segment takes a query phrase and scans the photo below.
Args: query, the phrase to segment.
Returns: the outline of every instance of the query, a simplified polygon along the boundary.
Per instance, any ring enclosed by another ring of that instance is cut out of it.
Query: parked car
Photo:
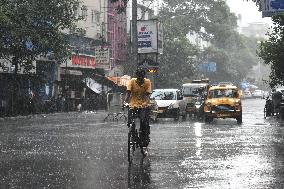
[[[283,119],[284,119],[284,87],[280,86],[282,87],[277,87],[276,89],[272,90],[271,97],[273,107],[271,112],[269,113],[272,115],[277,114],[275,115],[280,115],[280,118]],[[269,99],[270,98],[266,99],[269,100]]]
[[[154,89],[150,97],[151,101],[155,101],[158,108],[157,117],[158,118],[173,118],[178,121],[180,116],[185,116],[186,114],[185,110],[186,106],[185,101],[184,103],[183,98],[180,90],[178,89]]]
[[[236,86],[230,85],[217,85],[219,86],[214,86],[210,87],[208,91],[208,95],[206,99],[204,108],[205,118],[205,122],[212,122],[214,118],[235,118],[239,124],[242,123],[242,106],[240,96],[240,94]]]

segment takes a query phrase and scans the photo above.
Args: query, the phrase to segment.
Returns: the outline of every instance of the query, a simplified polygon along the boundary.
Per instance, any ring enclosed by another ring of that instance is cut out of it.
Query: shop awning
[[[83,81],[86,85],[88,87],[93,91],[98,94],[101,94],[103,90],[105,92],[103,93],[114,92],[124,92],[126,91],[126,87],[124,86],[119,86],[112,81],[105,77],[101,76],[97,76],[93,78],[91,78],[89,77],[84,79]]]

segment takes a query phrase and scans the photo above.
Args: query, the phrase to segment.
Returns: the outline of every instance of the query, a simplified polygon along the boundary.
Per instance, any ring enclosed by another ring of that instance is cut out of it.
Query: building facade
[[[67,31],[66,34],[69,38],[69,41],[73,51],[71,57],[65,62],[60,64],[60,77],[58,78],[60,85],[58,94],[62,94],[66,98],[69,109],[74,110],[80,104],[84,104],[84,99],[91,99],[91,101],[99,101],[99,104],[104,104],[105,100],[105,94],[115,87],[113,82],[107,79],[107,76],[115,76],[118,72],[113,71],[126,60],[127,53],[126,14],[117,12],[118,7],[123,6],[123,2],[119,1],[113,4],[110,0],[84,0],[76,12],[77,16],[82,18],[77,25],[80,30],[76,31]],[[90,85],[90,81],[93,86],[99,87],[101,89],[96,89]]]
[[[66,111],[71,111],[76,110],[77,105],[83,104],[86,98],[93,98],[97,102],[103,102],[98,104],[103,104],[104,98],[104,94],[115,87],[114,83],[106,78],[109,76],[116,76],[119,72],[113,72],[126,60],[127,54],[127,32],[126,27],[127,25],[125,13],[117,14],[117,8],[124,5],[122,1],[114,3],[109,0],[83,0],[81,4],[75,12],[75,16],[82,18],[77,24],[78,30],[66,31],[62,31],[68,39],[72,49],[72,55],[64,62],[56,62],[52,53],[46,57],[41,57],[36,61],[35,66],[37,74],[41,74],[44,79],[37,87],[32,86],[31,78],[27,75],[22,73],[20,66],[17,77],[23,83],[19,84],[15,83],[15,85],[24,86],[10,96],[6,91],[15,91],[7,85],[7,81],[12,80],[17,76],[14,72],[15,69],[12,64],[6,61],[0,60],[0,86],[2,90],[0,92],[0,116],[9,114],[15,112],[14,104],[21,104],[14,99],[20,100],[24,98],[28,101],[30,96],[37,96],[39,106],[55,103],[54,100],[62,97],[66,103]],[[91,80],[97,82],[101,88],[100,94],[93,91],[86,82]],[[46,110],[51,109],[47,106]]]
[[[154,10],[146,6],[141,3],[139,4],[137,4],[137,20],[147,20],[155,18]],[[128,3],[127,7],[129,7],[126,12],[127,18],[127,32],[130,39],[131,33],[131,29],[132,11],[132,1],[130,0]]]
[[[110,45],[111,49],[110,66],[110,71],[108,75],[111,76],[121,75],[121,72],[119,67],[126,61],[127,55],[128,38],[127,37],[127,17],[126,13],[123,12],[119,14],[117,9],[120,7],[124,7],[125,6],[123,2],[121,0],[115,3],[111,3],[111,0],[108,0],[107,15],[108,24],[107,25],[107,40]]]

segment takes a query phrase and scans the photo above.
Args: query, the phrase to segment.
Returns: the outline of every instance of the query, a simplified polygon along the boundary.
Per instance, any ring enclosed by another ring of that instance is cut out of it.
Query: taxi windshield
[[[210,90],[208,96],[210,98],[225,98],[223,97],[232,98],[236,98],[238,97],[238,93],[237,90],[233,89],[213,89],[215,90]]]

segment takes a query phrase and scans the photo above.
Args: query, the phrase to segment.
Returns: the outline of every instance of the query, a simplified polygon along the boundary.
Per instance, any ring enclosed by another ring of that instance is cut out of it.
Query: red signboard
[[[109,49],[97,49],[95,55],[79,54],[73,54],[71,57],[71,59],[67,59],[67,62],[62,64],[61,63],[61,67],[66,67],[81,68],[85,68],[92,69],[101,68],[107,70],[111,69],[110,68],[109,55]]]
[[[72,64],[73,66],[86,67],[90,67],[95,68],[96,66],[96,62],[95,57],[92,57],[80,55],[73,55],[71,59]]]

